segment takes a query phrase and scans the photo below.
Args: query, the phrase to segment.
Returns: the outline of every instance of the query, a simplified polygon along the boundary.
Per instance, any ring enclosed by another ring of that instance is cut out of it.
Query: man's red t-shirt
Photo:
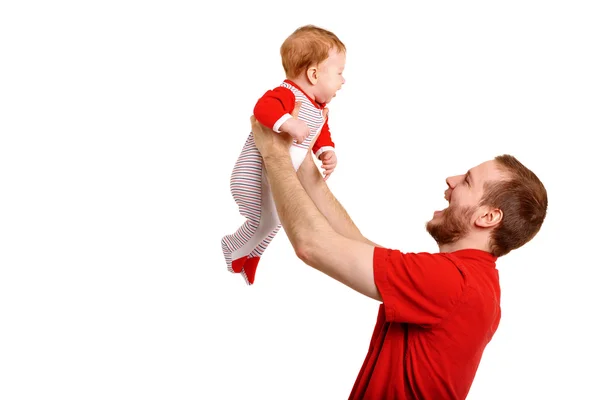
[[[351,393],[350,399],[445,399],[465,399],[469,391],[484,350],[498,327],[500,319],[500,288],[495,256],[480,250],[462,250],[449,253],[402,253],[396,250],[374,248],[374,279],[383,299],[367,355]]]

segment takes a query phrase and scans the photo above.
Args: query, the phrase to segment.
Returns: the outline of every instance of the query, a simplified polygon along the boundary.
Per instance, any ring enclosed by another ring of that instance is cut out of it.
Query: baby
[[[305,158],[310,145],[314,141],[312,149],[316,157],[321,161],[325,179],[329,177],[337,165],[337,158],[329,130],[327,113],[325,108],[345,82],[342,74],[345,66],[346,54],[345,45],[330,31],[311,25],[296,29],[283,43],[280,50],[286,78],[279,87],[268,91],[259,99],[254,108],[254,116],[262,124],[279,133],[284,132],[290,135],[294,140],[290,149],[291,158],[296,171]],[[281,227],[259,153],[250,134],[234,167],[231,178],[231,191],[241,213],[247,220],[236,232],[221,239],[222,248],[229,271],[241,274],[249,285],[253,284],[258,263],[266,248]],[[291,115],[298,103],[297,118]]]

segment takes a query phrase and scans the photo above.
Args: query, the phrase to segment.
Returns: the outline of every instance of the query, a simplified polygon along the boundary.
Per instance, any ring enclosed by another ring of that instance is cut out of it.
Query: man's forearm
[[[359,292],[381,302],[381,296],[374,281],[373,262],[374,246],[345,236],[336,231],[317,207],[302,185],[290,158],[289,149],[292,140],[287,134],[275,135],[257,122],[255,118],[251,117],[256,146],[261,153],[274,202],[282,225],[297,255],[303,262]],[[300,107],[298,102],[295,110]]]
[[[309,153],[298,170],[298,177],[304,189],[319,210],[325,217],[334,230],[345,237],[375,246],[380,247],[363,236],[346,211],[329,189],[317,167],[312,159],[312,155]]]
[[[381,301],[381,296],[374,280],[373,265],[373,258],[374,246],[348,238],[335,231],[310,198],[301,184],[288,156],[279,156],[272,157],[263,157],[272,194],[282,225],[298,257],[305,263],[361,293],[376,300]]]
[[[263,158],[272,194],[281,223],[292,245],[297,252],[310,245],[309,241],[317,236],[334,231],[312,201],[299,181],[289,156],[285,156],[268,156]]]

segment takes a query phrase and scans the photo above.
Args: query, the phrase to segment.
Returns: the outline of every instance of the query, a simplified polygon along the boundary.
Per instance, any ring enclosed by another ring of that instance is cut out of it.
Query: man
[[[365,238],[327,187],[309,152],[296,175],[289,156],[290,137],[284,134],[278,134],[259,124],[252,116],[252,127],[257,147],[261,153],[280,221],[298,257],[307,264],[365,295],[382,302],[368,353],[350,395],[350,399],[465,399],[470,389],[483,352],[498,327],[500,316],[500,287],[495,263],[498,258],[530,241],[538,232],[546,216],[547,196],[544,186],[536,176],[512,156],[504,155],[478,165],[464,174],[447,178],[448,188],[444,194],[450,205],[444,210],[435,212],[432,220],[427,223],[427,229],[439,246],[439,253],[405,253],[381,247]]]

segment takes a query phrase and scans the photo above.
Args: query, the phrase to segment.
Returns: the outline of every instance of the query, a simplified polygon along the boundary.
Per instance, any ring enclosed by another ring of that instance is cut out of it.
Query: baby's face
[[[343,75],[342,75],[345,67],[346,57],[345,53],[332,49],[329,53],[329,57],[318,66],[317,73],[318,79],[314,89],[315,99],[318,103],[325,104],[329,103],[345,82]]]

